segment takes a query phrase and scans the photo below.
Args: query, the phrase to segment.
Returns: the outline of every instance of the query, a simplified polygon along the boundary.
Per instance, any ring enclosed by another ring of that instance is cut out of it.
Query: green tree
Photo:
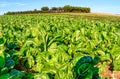
[[[48,12],[49,11],[49,7],[45,6],[46,7],[42,7],[41,10],[42,11],[44,12]]]
[[[66,5],[63,7],[65,13],[66,12],[70,12],[72,8],[72,6],[68,5]]]
[[[53,12],[58,12],[58,8],[56,7],[52,7],[51,10]]]
[[[63,12],[63,7],[58,7],[58,12]]]

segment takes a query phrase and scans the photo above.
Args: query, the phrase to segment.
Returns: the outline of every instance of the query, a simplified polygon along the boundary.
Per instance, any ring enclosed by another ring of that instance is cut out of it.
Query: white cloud
[[[0,7],[5,7],[9,5],[9,3],[7,2],[0,2]]]
[[[13,4],[21,6],[28,5],[26,3],[15,3]]]
[[[23,6],[28,5],[26,3],[14,2],[0,2],[0,7],[4,7],[13,6]]]

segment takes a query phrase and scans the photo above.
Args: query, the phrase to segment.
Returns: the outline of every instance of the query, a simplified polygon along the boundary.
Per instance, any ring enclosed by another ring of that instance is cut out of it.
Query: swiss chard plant
[[[73,71],[74,77],[74,79],[100,79],[99,74],[98,75],[99,70],[96,66],[99,61],[99,59],[96,55],[96,58],[95,56],[93,60],[91,56],[85,56],[81,58],[80,58],[76,64],[74,68],[74,73]]]
[[[14,69],[14,67],[16,63],[13,57],[16,57],[14,56],[15,52],[15,51],[12,50],[16,49],[17,46],[15,44],[11,43],[9,43],[8,45],[7,43],[6,49],[2,50],[0,50],[0,79],[21,79],[25,74],[25,72],[22,72],[16,69]],[[1,44],[0,49],[2,46],[5,47],[4,43],[5,45],[5,40],[4,40],[0,38],[0,42],[1,40],[0,44],[0,46]]]
[[[0,79],[5,79],[9,78],[16,79],[49,79],[73,79],[73,75],[75,79],[99,79],[98,70],[100,74],[101,73],[105,70],[105,65],[112,65],[113,70],[120,70],[120,61],[119,63],[120,57],[120,27],[119,29],[120,23],[108,22],[92,21],[85,19],[76,19],[68,17],[69,15],[66,17],[56,15],[46,15],[43,14],[39,15],[26,15],[4,16],[0,16]],[[100,61],[100,66],[99,64],[98,69],[96,64],[98,63],[96,55],[98,56]],[[74,74],[71,73],[73,73],[72,69],[74,69]]]

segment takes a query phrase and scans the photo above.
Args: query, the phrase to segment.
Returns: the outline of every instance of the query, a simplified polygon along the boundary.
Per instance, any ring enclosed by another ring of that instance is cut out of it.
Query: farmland
[[[8,15],[0,16],[0,79],[80,79],[78,78],[85,79],[100,79],[100,77],[104,79],[106,78],[99,75],[102,74],[107,66],[109,66],[111,71],[120,71],[120,17],[118,16],[106,16],[100,15],[102,16],[94,15],[87,15],[61,14],[54,14],[50,13],[52,14],[20,15]],[[86,59],[84,63],[78,60],[83,57]],[[84,64],[78,67],[77,66],[79,65],[76,63],[81,63]],[[75,74],[75,66],[77,70]],[[97,72],[98,74],[94,74]],[[85,76],[83,75],[86,74]]]

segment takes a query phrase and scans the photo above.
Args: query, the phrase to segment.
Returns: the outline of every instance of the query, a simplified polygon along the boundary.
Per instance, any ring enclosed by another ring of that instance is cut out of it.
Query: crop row
[[[92,21],[85,19],[80,19],[78,20],[71,18],[59,16],[55,16],[35,15],[22,15],[16,16],[18,15],[14,16],[1,16],[0,19],[0,72],[0,79],[23,79],[21,78],[28,79],[73,79],[74,75],[73,73],[73,69],[80,58],[84,56],[90,56],[93,58],[97,56],[99,57],[99,65],[96,66],[99,68],[98,74],[102,73],[105,69],[105,65],[110,65],[113,70],[120,70],[120,61],[119,63],[120,57],[120,28],[120,24],[113,23],[107,22]],[[92,71],[91,74],[93,73]]]

